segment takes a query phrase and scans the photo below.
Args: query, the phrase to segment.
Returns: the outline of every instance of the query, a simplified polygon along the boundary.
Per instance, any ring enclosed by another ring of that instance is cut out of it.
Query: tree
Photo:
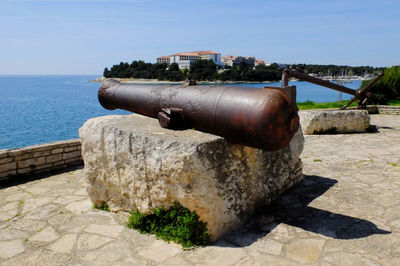
[[[196,60],[191,66],[189,75],[190,79],[197,80],[215,80],[217,77],[217,67],[215,63],[211,60]]]
[[[110,72],[107,67],[104,69],[103,76],[106,78],[110,78],[111,76],[110,77]]]
[[[179,71],[179,65],[178,64],[174,62],[175,63],[171,63],[168,69],[170,71]]]
[[[384,76],[370,88],[369,93],[370,91],[372,95],[367,104],[387,104],[391,100],[400,100],[400,66],[394,66],[384,70]],[[362,81],[361,89],[367,85],[372,80]]]

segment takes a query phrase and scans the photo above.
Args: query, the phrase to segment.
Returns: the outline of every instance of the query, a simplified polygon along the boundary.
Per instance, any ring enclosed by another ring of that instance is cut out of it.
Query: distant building
[[[255,64],[255,59],[256,61],[255,57],[250,56],[248,57],[243,57],[245,58],[245,62],[247,65],[254,66]]]
[[[191,65],[192,64],[197,60],[210,60],[214,61],[215,64],[219,65],[223,65],[221,61],[221,54],[213,51],[197,51],[193,52],[187,52],[179,53],[169,56],[169,64],[176,63],[177,63],[180,69],[189,69]],[[158,63],[158,59],[164,58],[166,57],[159,57],[157,60]]]
[[[266,65],[264,61],[265,60],[258,59],[254,61],[256,62],[254,64],[255,66],[260,65]]]
[[[213,51],[197,51],[193,53],[195,53],[199,54],[203,60],[211,60],[216,64],[222,66],[220,65],[224,65],[223,64],[221,60],[221,54]]]
[[[235,65],[239,65],[240,63],[245,61],[245,58],[241,56],[237,56],[227,55],[222,57],[222,61],[224,64],[225,65],[231,66]]]
[[[222,62],[226,65],[232,66],[234,65],[238,65],[243,62],[247,64],[247,65],[254,66],[256,61],[255,57],[249,56],[237,56],[227,55],[222,57]]]
[[[191,64],[195,62],[196,60],[200,60],[201,58],[201,56],[199,54],[191,52],[192,53],[178,53],[170,56],[170,64],[175,63],[177,63],[180,69],[189,69]]]
[[[161,56],[163,57],[158,57],[157,59],[157,63],[165,63],[169,65],[170,63],[170,56]]]

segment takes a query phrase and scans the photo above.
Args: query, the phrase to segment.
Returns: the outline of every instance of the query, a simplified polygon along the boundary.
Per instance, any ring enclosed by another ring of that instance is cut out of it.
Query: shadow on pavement
[[[354,239],[367,237],[376,234],[390,234],[391,232],[380,229],[373,223],[367,220],[335,213],[307,206],[307,205],[320,196],[338,182],[334,179],[317,176],[311,176],[305,175],[304,180],[283,194],[267,208],[257,214],[245,224],[235,231],[223,237],[214,244],[218,246],[241,247],[250,245],[259,239],[265,236],[281,223],[287,224],[293,226],[312,232],[336,239]]]

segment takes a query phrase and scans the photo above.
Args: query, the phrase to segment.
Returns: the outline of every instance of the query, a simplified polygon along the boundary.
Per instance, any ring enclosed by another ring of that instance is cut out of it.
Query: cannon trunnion
[[[279,89],[268,89],[236,86],[184,85],[180,86],[123,84],[114,80],[104,81],[98,91],[98,100],[104,108],[111,110],[119,108],[158,119],[161,126],[166,128],[175,129],[193,128],[197,130],[221,136],[234,143],[270,151],[278,150],[286,147],[299,127],[299,119],[295,105],[289,102],[288,97]]]

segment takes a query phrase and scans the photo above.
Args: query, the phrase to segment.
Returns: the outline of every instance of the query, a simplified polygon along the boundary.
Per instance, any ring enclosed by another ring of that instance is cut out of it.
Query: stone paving
[[[39,180],[26,180],[20,183],[0,183],[0,265],[212,265],[296,265],[300,264],[315,265],[400,265],[400,116],[372,115],[371,123],[377,125],[379,132],[367,134],[329,135],[307,135],[303,156],[305,180],[283,195],[271,206],[262,210],[245,225],[210,246],[184,250],[175,244],[168,244],[149,235],[143,235],[124,226],[127,220],[127,213],[111,213],[94,209],[86,193],[86,183],[81,169],[46,177]]]

